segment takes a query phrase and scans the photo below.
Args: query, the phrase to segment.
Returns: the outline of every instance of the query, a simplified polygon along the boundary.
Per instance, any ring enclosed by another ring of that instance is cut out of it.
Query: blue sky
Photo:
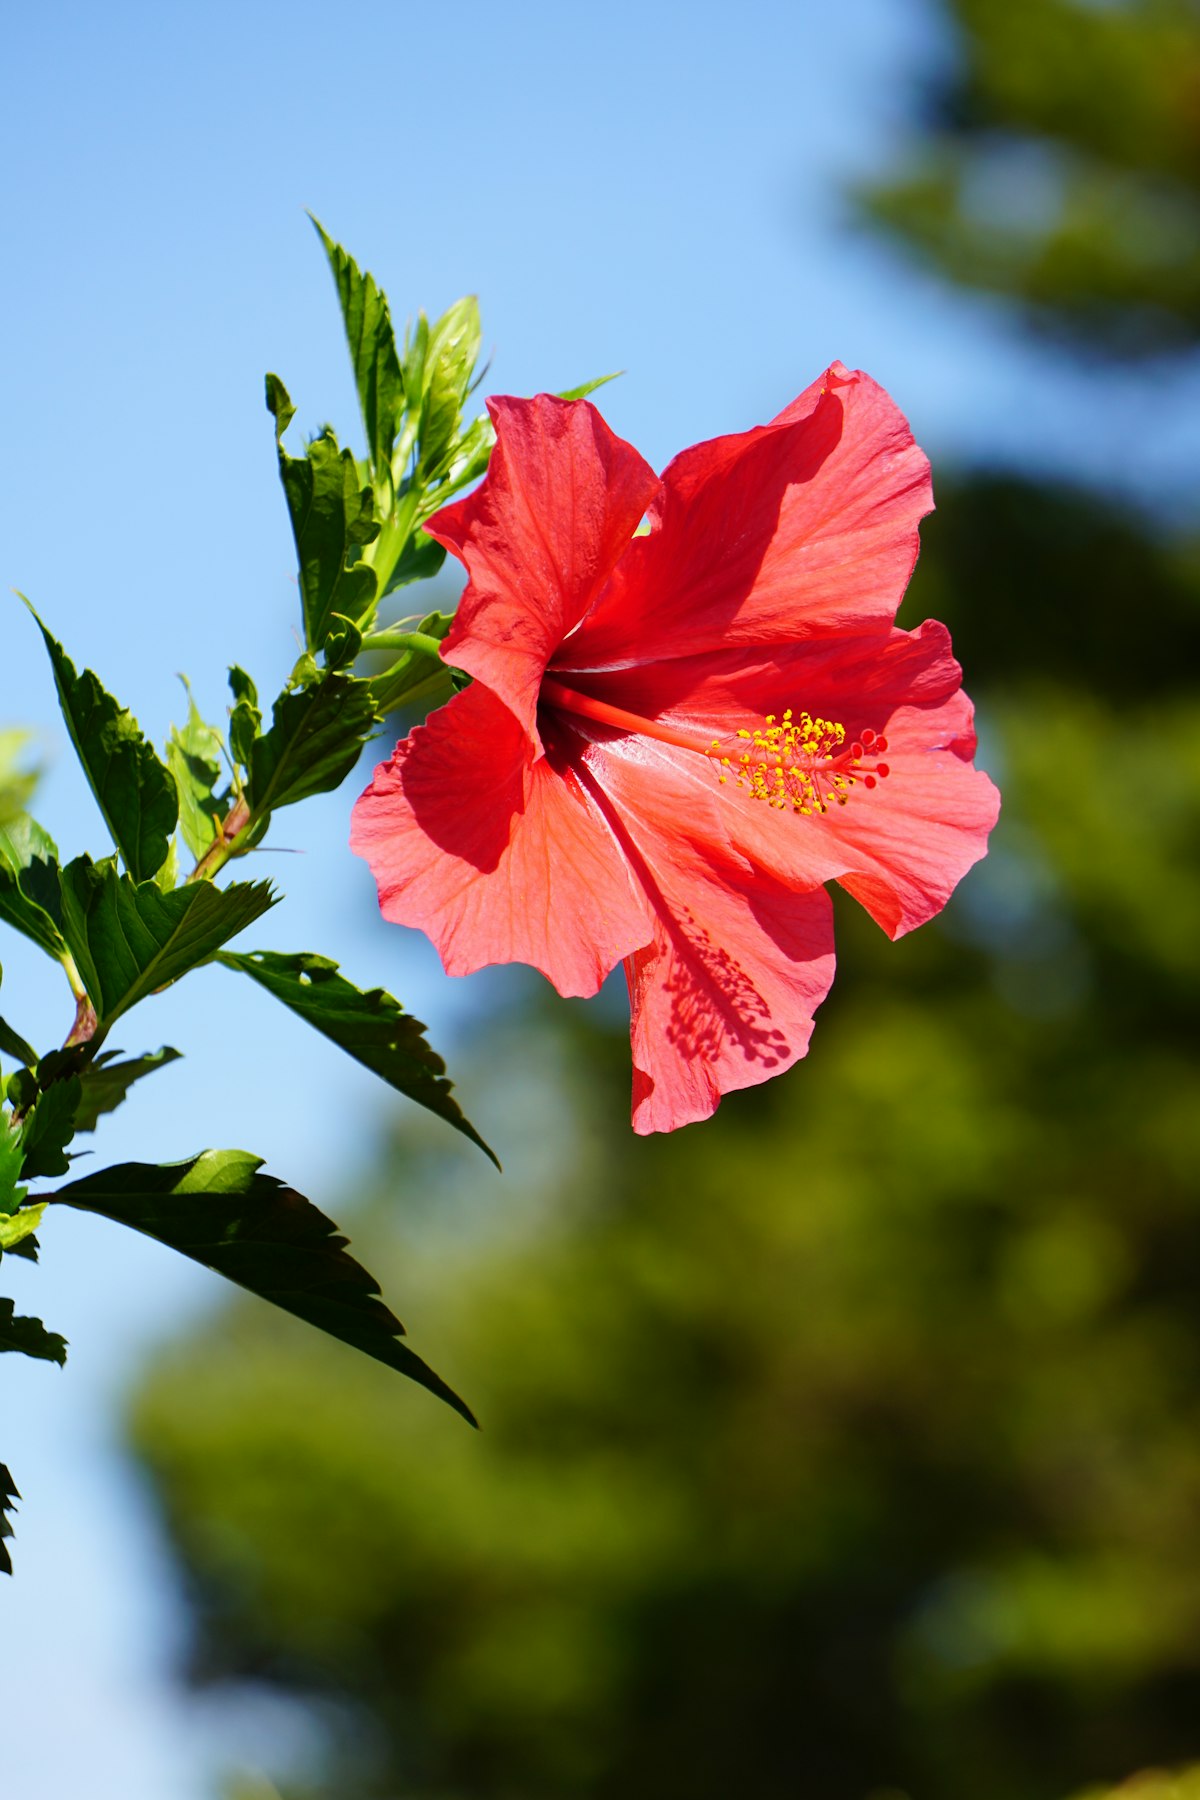
[[[611,423],[658,465],[684,444],[769,417],[836,356],[888,385],[939,464],[986,453],[1122,482],[1144,496],[1182,493],[1200,461],[1196,373],[1101,377],[1025,347],[991,304],[951,297],[852,229],[838,190],[892,160],[905,140],[913,80],[946,50],[934,9],[914,0],[646,4],[390,4],[359,11],[272,0],[195,8],[51,3],[8,20],[3,71],[4,356],[0,370],[3,584],[27,591],[77,661],[92,663],[158,739],[181,710],[175,671],[186,670],[210,713],[224,706],[224,665],[238,659],[272,692],[293,660],[294,575],[261,384],[268,367],[288,382],[304,429],[330,421],[352,436],[355,407],[330,283],[303,208],[310,207],[385,285],[398,315],[479,293],[496,392],[560,388],[616,367],[628,371],[602,398]],[[115,1449],[116,1402],[126,1376],[171,1327],[221,1298],[218,1280],[93,1220],[66,1218],[45,1233],[42,1267],[12,1269],[17,1300],[71,1338],[66,1374],[6,1357],[1,1451],[23,1488],[15,1580],[0,1591],[0,1616],[28,1674],[0,1755],[0,1785],[20,1800],[202,1800],[218,1767],[255,1751],[240,1715],[226,1705],[188,1712],[170,1686],[180,1622],[148,1508]],[[127,1049],[177,1043],[187,1054],[114,1117],[96,1149],[108,1160],[180,1156],[211,1142],[253,1148],[335,1213],[350,1170],[368,1160],[382,1103],[369,1078],[321,1042],[288,1030],[268,999],[213,970],[135,1015]],[[253,941],[337,955],[354,979],[388,984],[450,1046],[493,983],[447,983],[426,946],[378,925],[369,877],[344,848],[356,783],[287,819],[278,838],[305,855],[264,861],[289,896]],[[67,752],[35,630],[8,600],[0,632],[0,719],[36,727],[50,765],[40,810],[66,852],[107,847]],[[4,933],[4,1014],[39,1040],[67,1028],[57,979]]]

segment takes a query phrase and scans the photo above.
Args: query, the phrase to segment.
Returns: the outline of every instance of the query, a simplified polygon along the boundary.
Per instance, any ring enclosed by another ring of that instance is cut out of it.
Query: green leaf
[[[389,576],[384,591],[385,595],[413,582],[430,578],[439,572],[446,558],[446,550],[422,530],[416,529],[407,541]]]
[[[382,989],[359,990],[341,975],[336,961],[312,954],[261,951],[241,953],[221,952],[216,960],[248,975],[307,1022],[399,1092],[432,1111],[469,1137],[495,1162],[494,1154],[465,1118],[452,1094],[444,1063],[425,1041],[425,1025],[406,1013],[399,1003]]]
[[[276,431],[277,441],[285,433],[295,415],[296,409],[282,380],[275,373],[268,373],[265,378],[266,405],[276,422]]]
[[[179,806],[179,822],[184,841],[194,858],[200,859],[214,840],[217,829],[216,820],[223,810],[216,798],[216,787],[221,777],[222,738],[220,732],[201,717],[188,687],[188,719],[182,728],[172,727],[167,746],[167,763],[176,784]]]
[[[49,834],[27,814],[0,828],[0,917],[58,960],[66,948],[61,933],[61,901],[56,847]]]
[[[585,398],[603,386],[624,374],[623,369],[593,379],[578,386],[558,393],[556,397],[566,401],[572,401]]]
[[[22,1159],[21,1174],[24,1180],[57,1176],[68,1171],[69,1161],[63,1151],[74,1135],[76,1115],[81,1100],[81,1081],[78,1074],[53,1082],[40,1091],[35,1103],[21,1123]],[[0,1248],[7,1247],[0,1237]]]
[[[456,491],[482,475],[487,467],[496,442],[495,429],[489,415],[485,413],[476,417],[458,439],[453,460],[446,477],[446,485],[439,490],[436,500],[440,506],[448,492]]]
[[[26,1189],[18,1184],[23,1154],[20,1127],[14,1128],[9,1115],[0,1110],[0,1216],[11,1216],[17,1212],[26,1195]]]
[[[46,1198],[115,1220],[160,1241],[416,1381],[447,1402],[471,1423],[476,1422],[463,1401],[414,1353],[397,1341],[404,1328],[379,1297],[378,1283],[346,1251],[346,1240],[311,1202],[261,1171],[261,1160],[240,1150],[209,1151],[172,1165],[125,1164],[70,1184]]]
[[[362,648],[363,633],[353,622],[335,614],[332,619],[330,632],[326,639],[324,650],[326,668],[337,669],[348,667],[354,663]],[[318,679],[320,672],[314,664],[310,680]]]
[[[124,864],[135,881],[150,879],[165,862],[178,815],[175,783],[131,715],[105,689],[90,669],[79,674],[57,641],[34,613],[51,661],[61,707],[75,750]]]
[[[249,767],[254,743],[261,730],[261,712],[258,707],[257,690],[250,676],[236,664],[228,670],[229,685],[235,702],[230,715],[230,747],[236,762],[245,768]]]
[[[375,472],[390,477],[392,447],[405,409],[405,389],[387,299],[369,272],[364,274],[349,253],[330,237],[318,220],[310,214],[333,273],[353,368],[371,463]]]
[[[372,487],[362,485],[353,453],[340,450],[333,432],[328,428],[307,445],[304,457],[293,458],[280,442],[292,404],[277,377],[268,377],[267,404],[275,416],[280,474],[287,500],[298,558],[306,643],[314,653],[322,648],[335,612],[365,628],[375,613],[376,573],[356,554],[380,534]]]
[[[369,680],[373,702],[379,715],[384,717],[417,695],[423,696],[436,691],[438,685],[452,678],[453,671],[441,658],[410,647],[387,669]],[[453,615],[434,611],[425,616],[418,625],[417,635],[441,641],[446,637],[453,622]]]
[[[61,1335],[48,1331],[40,1320],[30,1317],[14,1316],[14,1302],[0,1298],[0,1353],[9,1352],[20,1353],[39,1359],[57,1362],[61,1367],[66,1361],[66,1341]]]
[[[12,1253],[18,1245],[27,1240],[40,1224],[46,1208],[46,1202],[26,1207],[14,1215],[0,1215],[0,1253]]]
[[[15,1058],[24,1066],[28,1067],[36,1065],[36,1053],[28,1042],[11,1028],[3,1017],[0,1017],[0,1050]]]
[[[253,746],[248,797],[253,813],[260,815],[337,787],[353,767],[378,718],[368,682],[330,670],[309,685],[280,695],[274,704],[272,726]]]
[[[403,376],[408,408],[419,415],[420,403],[425,390],[425,374],[426,356],[430,339],[430,328],[426,314],[420,310],[414,325],[411,321],[406,328],[403,362]]]
[[[426,480],[433,478],[446,460],[457,435],[458,426],[480,348],[481,328],[478,304],[475,296],[467,296],[452,305],[431,330],[424,360],[419,432],[419,472]]]
[[[12,1563],[4,1540],[12,1537],[14,1531],[9,1517],[15,1509],[14,1502],[20,1499],[20,1495],[13,1482],[11,1474],[6,1465],[0,1463],[0,1572],[12,1575]]]
[[[4,1255],[17,1256],[36,1264],[38,1260],[39,1245],[36,1237],[32,1234],[21,1238],[6,1251],[0,1250],[0,1261]]]
[[[168,1045],[155,1052],[123,1061],[115,1060],[120,1052],[103,1052],[81,1070],[82,1094],[75,1120],[75,1132],[94,1131],[101,1116],[117,1109],[125,1100],[132,1084],[181,1058],[181,1053]]]
[[[111,858],[95,865],[87,856],[76,859],[62,871],[64,934],[103,1029],[140,1000],[209,959],[212,953],[275,903],[269,883],[237,883],[221,890],[202,880],[163,894],[153,882],[137,884],[118,872]]]
[[[0,1017],[0,1051],[16,1058],[21,1065],[28,1067],[36,1066],[37,1054],[33,1047]],[[0,982],[2,982],[2,969],[0,969]]]

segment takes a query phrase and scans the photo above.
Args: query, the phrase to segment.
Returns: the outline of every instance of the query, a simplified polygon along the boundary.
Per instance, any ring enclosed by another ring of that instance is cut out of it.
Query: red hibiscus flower
[[[988,778],[973,769],[972,713],[944,627],[932,621],[909,633],[892,624],[917,555],[917,523],[932,507],[928,464],[891,399],[867,377],[836,364],[769,425],[687,449],[659,477],[587,402],[505,398],[489,402],[498,442],[481,488],[437,514],[426,529],[464,562],[470,579],[443,654],[474,681],[401,743],[355,806],[351,843],[374,873],[385,917],[426,931],[452,975],[515,959],[536,966],[563,995],[590,995],[622,960],[631,997],[635,1130],[666,1130],[711,1115],[723,1093],[765,1080],[802,1056],[835,967],[829,880],[841,881],[893,938],[930,918],[983,851],[1000,802]]]

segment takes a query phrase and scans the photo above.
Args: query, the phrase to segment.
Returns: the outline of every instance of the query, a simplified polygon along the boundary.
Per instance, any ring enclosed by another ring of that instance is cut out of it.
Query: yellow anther
[[[752,799],[763,801],[774,810],[789,810],[802,817],[825,814],[831,804],[846,805],[848,791],[865,778],[849,772],[860,767],[861,757],[849,757],[846,728],[839,722],[788,707],[780,714],[766,714],[759,728],[737,728],[738,754],[732,757],[725,747],[730,740],[714,740],[710,754],[721,770],[732,769],[734,783]],[[728,776],[720,774],[720,783],[727,784]]]

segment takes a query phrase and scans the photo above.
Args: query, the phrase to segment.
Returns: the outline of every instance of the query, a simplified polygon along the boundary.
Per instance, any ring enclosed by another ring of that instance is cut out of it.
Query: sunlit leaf
[[[0,1109],[0,1216],[10,1216],[16,1212],[24,1199],[26,1190],[18,1184],[23,1155],[20,1127],[13,1128],[9,1114]]]
[[[605,385],[624,374],[623,369],[593,379],[573,388],[559,392],[557,398],[567,401],[573,401],[585,398]]]
[[[273,707],[273,725],[253,745],[249,799],[255,813],[263,813],[336,788],[355,765],[365,740],[379,720],[368,682],[331,670],[306,687],[280,695]]]
[[[363,273],[348,252],[334,241],[315,217],[311,220],[321,239],[335,280],[367,439],[368,452],[375,471],[390,476],[391,452],[405,404],[404,384],[386,297],[369,273]]]
[[[384,593],[389,594],[413,582],[430,578],[440,570],[446,558],[445,548],[418,528],[408,539],[388,578]]]
[[[428,480],[439,471],[456,439],[461,412],[471,381],[481,342],[481,329],[478,303],[474,296],[467,296],[453,304],[431,329],[424,361],[418,438],[420,475]],[[409,401],[415,405],[415,395]]]
[[[49,834],[28,815],[23,815],[6,826],[0,826],[0,917],[57,959],[65,948],[61,932],[61,901],[56,847]]]
[[[40,1224],[46,1209],[45,1202],[25,1207],[13,1215],[0,1215],[0,1252],[13,1253],[20,1244],[27,1241]]]
[[[221,810],[215,792],[222,773],[220,732],[202,718],[188,689],[188,722],[182,727],[172,727],[167,746],[167,761],[176,785],[179,807],[179,824],[185,843],[195,859],[202,857],[216,835],[216,820]]]
[[[229,685],[235,702],[231,711],[229,731],[231,751],[236,761],[244,767],[249,768],[254,743],[261,729],[261,717],[255,684],[249,675],[237,665],[232,665],[228,672]]]
[[[376,538],[380,530],[372,487],[363,485],[352,452],[340,450],[333,432],[328,428],[307,446],[303,457],[292,457],[280,442],[292,406],[278,377],[267,377],[267,405],[275,416],[280,475],[288,505],[297,552],[306,644],[314,652],[321,650],[335,612],[365,627],[374,613],[377,576],[357,553]]]
[[[274,904],[275,896],[267,882],[237,883],[221,890],[202,880],[163,894],[153,882],[137,884],[118,872],[112,859],[97,864],[82,856],[63,869],[63,931],[102,1026],[108,1025],[137,1002],[209,958],[221,946]]]

